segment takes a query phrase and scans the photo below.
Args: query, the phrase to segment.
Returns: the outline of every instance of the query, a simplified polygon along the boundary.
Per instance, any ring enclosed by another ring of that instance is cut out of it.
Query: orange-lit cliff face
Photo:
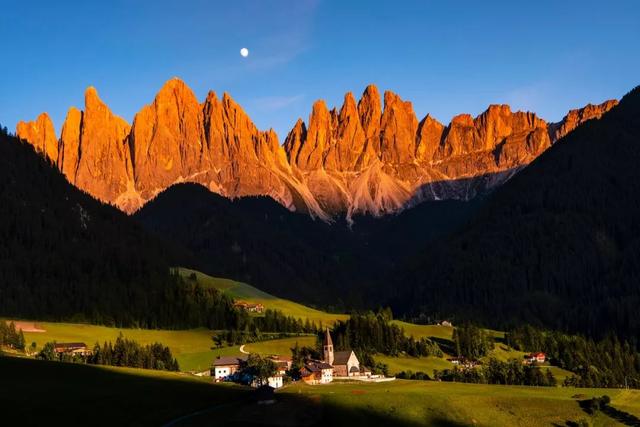
[[[131,126],[109,110],[92,87],[86,91],[84,111],[70,108],[58,140],[49,117],[45,112],[33,122],[17,124],[17,134],[54,162],[70,182],[101,200],[115,205],[127,212],[133,212],[164,189],[177,182],[197,182],[224,196],[268,195],[292,210],[301,211],[323,219],[338,215],[370,214],[377,215],[394,212],[424,200],[445,199],[469,199],[501,184],[558,140],[586,120],[599,117],[618,103],[611,101],[571,111],[560,123],[548,124],[533,113],[513,112],[508,105],[493,105],[476,118],[464,114],[456,116],[447,127],[428,115],[419,122],[410,103],[391,92],[384,92],[384,105],[376,86],[368,86],[358,102],[351,93],[346,93],[342,108],[329,110],[323,100],[314,103],[308,123],[298,120],[281,146],[274,131],[259,131],[241,107],[225,93],[221,100],[212,91],[201,104],[184,82],[174,78],[166,83],[152,102],[137,113]]]

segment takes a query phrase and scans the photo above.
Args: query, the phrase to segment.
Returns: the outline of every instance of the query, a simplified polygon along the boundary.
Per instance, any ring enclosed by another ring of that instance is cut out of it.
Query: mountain
[[[429,115],[418,122],[411,103],[388,91],[384,93],[384,107],[377,87],[368,85],[359,102],[348,92],[340,109],[329,110],[323,100],[314,103],[308,124],[299,119],[281,146],[274,131],[260,131],[236,102],[226,93],[220,99],[211,91],[202,104],[181,79],[173,78],[164,85],[153,101],[137,113],[131,126],[109,110],[92,87],[86,90],[84,111],[70,108],[58,140],[49,116],[42,113],[35,122],[18,123],[17,134],[54,162],[71,183],[102,201],[113,204],[128,213],[134,212],[174,183],[187,182],[199,183],[213,192],[229,198],[245,196],[269,196],[291,211],[304,212],[324,220],[345,216],[349,220],[360,214],[381,215],[399,211],[427,200],[467,200],[490,191],[506,181],[563,136],[589,119],[599,117],[615,105],[615,100],[572,111],[559,123],[549,124],[532,113],[514,112],[506,105],[493,105],[475,119],[467,114],[456,116],[447,127]]]
[[[495,326],[531,323],[550,328],[576,331],[596,337],[615,332],[618,336],[636,340],[640,333],[640,316],[637,309],[640,303],[640,171],[637,166],[640,162],[640,86],[624,97],[618,106],[597,120],[589,121],[568,134],[492,195],[469,223],[452,237],[441,240],[398,269],[396,309],[414,314],[423,313],[451,316],[458,320],[471,319]],[[552,132],[565,133],[561,125]],[[569,116],[578,119],[579,112]]]

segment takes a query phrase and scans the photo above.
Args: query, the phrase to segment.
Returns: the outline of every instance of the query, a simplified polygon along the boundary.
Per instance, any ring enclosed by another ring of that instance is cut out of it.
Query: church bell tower
[[[324,362],[332,365],[334,361],[334,352],[332,339],[328,328],[327,326],[324,340],[323,345]]]

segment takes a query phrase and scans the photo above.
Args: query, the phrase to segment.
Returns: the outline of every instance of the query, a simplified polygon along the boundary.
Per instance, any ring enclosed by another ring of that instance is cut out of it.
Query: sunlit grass
[[[280,310],[283,314],[297,318],[319,324],[328,325],[332,324],[337,320],[346,320],[349,316],[345,314],[334,314],[328,313],[305,306],[286,299],[279,298],[258,289],[245,283],[233,281],[228,279],[215,278],[199,272],[192,270],[181,268],[179,270],[183,276],[187,277],[195,273],[200,284],[212,287],[227,293],[235,299],[253,303],[259,303],[264,305],[266,309],[271,309]]]

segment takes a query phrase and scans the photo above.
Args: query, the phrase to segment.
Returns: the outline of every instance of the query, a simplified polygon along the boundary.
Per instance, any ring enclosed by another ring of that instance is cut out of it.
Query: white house
[[[241,362],[246,361],[246,356],[224,356],[222,357],[218,357],[214,362],[212,370],[212,374],[216,382],[225,380],[239,370]]]

